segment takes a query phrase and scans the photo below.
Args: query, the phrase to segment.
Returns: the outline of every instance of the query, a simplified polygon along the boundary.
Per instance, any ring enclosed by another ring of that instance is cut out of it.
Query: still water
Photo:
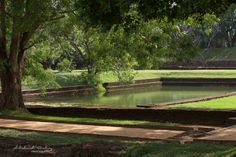
[[[92,107],[103,107],[126,108],[132,108],[137,106],[135,105],[143,105],[156,104],[170,102],[178,100],[184,100],[209,96],[212,96],[236,91],[236,87],[232,87],[220,86],[219,87],[213,86],[157,86],[153,87],[144,88],[130,91],[125,91],[117,93],[109,94],[90,95],[84,96],[58,96],[42,98],[35,100],[31,102],[27,102],[27,104],[36,104],[54,106],[71,106]]]

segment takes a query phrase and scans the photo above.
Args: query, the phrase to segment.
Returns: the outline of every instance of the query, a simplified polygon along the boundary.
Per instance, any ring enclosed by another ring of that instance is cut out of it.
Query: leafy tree
[[[232,5],[226,12],[219,22],[219,27],[218,31],[215,32],[216,34],[215,40],[217,41],[218,39],[220,42],[222,47],[232,47],[236,45],[236,19],[236,5]],[[214,46],[213,44],[212,46]]]
[[[56,0],[43,0],[45,1],[37,0],[1,0],[0,3],[0,60],[1,66],[0,70],[1,76],[2,98],[0,108],[7,110],[15,110],[20,108],[24,108],[24,103],[21,90],[21,83],[22,73],[24,65],[24,58],[26,50],[35,42],[32,40],[36,32],[43,29],[45,25],[47,25],[49,21],[53,21],[63,17],[63,14],[69,9],[64,7],[69,5],[71,1],[63,0],[60,1]]]
[[[236,8],[234,4],[229,7],[225,13],[218,17],[214,14],[212,14],[208,13],[203,16],[202,21],[196,21],[194,17],[189,17],[187,21],[186,19],[185,25],[181,26],[184,27],[184,31],[187,31],[190,35],[194,37],[195,41],[195,44],[206,51],[209,48],[231,47],[235,46],[236,40],[235,15],[236,16],[235,12]]]
[[[23,82],[24,80],[24,85],[28,86],[32,88],[38,89],[38,87],[41,91],[41,94],[44,94],[47,88],[53,88],[51,87],[58,88],[59,86],[59,84],[57,84],[55,75],[54,74],[52,70],[50,69],[45,70],[43,66],[43,65],[38,62],[32,61],[33,60],[29,61],[29,59],[26,64],[30,64],[30,66],[26,66],[25,70],[24,71]]]
[[[83,75],[88,84],[96,85],[99,84],[99,76],[101,72],[110,71],[114,71],[116,75],[121,75],[121,73],[133,67],[131,62],[132,58],[129,54],[130,50],[128,44],[129,46],[129,39],[126,35],[124,30],[121,28],[112,29],[107,32],[103,32],[97,28],[93,28],[84,30],[84,29],[76,25],[75,25],[70,33],[64,33],[62,37],[64,39],[62,45],[68,45],[62,47],[69,51],[74,53],[72,54],[78,54],[75,56],[79,56],[86,67],[87,73]]]

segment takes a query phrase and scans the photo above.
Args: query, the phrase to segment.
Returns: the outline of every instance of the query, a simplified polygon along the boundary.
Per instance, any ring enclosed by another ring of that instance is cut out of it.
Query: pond
[[[175,101],[180,100],[184,100],[209,96],[212,96],[226,93],[236,91],[236,87],[216,86],[154,86],[156,87],[151,87],[133,90],[131,91],[125,91],[117,93],[109,94],[90,95],[82,96],[60,96],[48,97],[32,100],[26,103],[27,105],[36,104],[54,106],[71,106],[92,107],[103,107],[126,108],[133,108],[137,105],[146,105],[163,103]]]

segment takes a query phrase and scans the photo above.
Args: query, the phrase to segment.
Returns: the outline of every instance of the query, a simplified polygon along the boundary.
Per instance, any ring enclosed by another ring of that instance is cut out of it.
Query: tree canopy
[[[34,36],[38,31],[42,30],[44,26],[49,24],[50,21],[53,21],[63,17],[65,12],[70,8],[70,2],[66,0],[59,1],[43,0],[45,1],[37,0],[0,0],[0,49],[1,77],[2,95],[2,99],[0,108],[9,109],[16,109],[20,107],[24,107],[23,99],[21,91],[21,82],[22,72],[24,64],[24,58],[25,52],[34,42]]]
[[[186,19],[190,16],[195,15],[200,19],[204,14],[209,13],[213,13],[218,15],[223,13],[234,1],[228,0],[204,0],[199,1],[195,0],[158,0],[160,1],[152,0],[95,0],[97,1],[89,0],[78,0],[76,3],[76,8],[78,11],[79,19],[81,19],[87,24],[91,26],[102,25],[106,28],[110,28],[114,24],[120,24],[124,20],[124,16],[128,11],[133,3],[138,5],[138,11],[141,15],[144,20],[167,17],[169,20],[178,19]]]

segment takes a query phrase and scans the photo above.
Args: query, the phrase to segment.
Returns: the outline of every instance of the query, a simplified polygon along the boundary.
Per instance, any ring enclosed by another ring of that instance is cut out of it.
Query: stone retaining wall
[[[162,83],[160,78],[154,78],[156,79],[151,79],[137,80],[132,84],[122,84],[118,82],[104,83],[103,85],[106,90],[106,92],[113,92],[125,90],[132,90],[132,89],[148,87],[150,86],[161,85]]]
[[[201,109],[203,110],[197,109],[141,109],[137,108],[133,109],[124,109],[102,108],[91,108],[69,107],[53,107],[49,108],[41,107],[33,107],[28,109],[32,114],[47,115],[53,116],[74,117],[84,117],[108,119],[131,120],[144,120],[160,122],[171,122],[183,124],[188,124],[211,125],[218,126],[227,125],[231,125],[232,121],[228,120],[232,117],[235,117],[236,111],[232,110],[211,110]]]
[[[57,88],[59,89],[51,88],[46,90],[45,95],[44,93],[42,94],[40,90],[31,90],[23,91],[24,98],[27,99],[38,97],[45,96],[57,96],[64,95],[62,96],[71,95],[80,95],[95,94],[96,92],[95,88],[86,85],[83,85],[79,86],[75,86],[67,87]]]
[[[107,93],[121,91],[128,90],[132,90],[138,88],[142,88],[152,86],[161,85],[168,86],[166,85],[189,86],[203,86],[207,85],[216,86],[236,86],[236,78],[157,78],[155,79],[151,79],[137,80],[132,84],[122,84],[118,82],[104,83],[103,85],[105,88]],[[75,86],[58,88],[58,89],[51,88],[46,90],[46,96],[71,95],[96,94],[96,89],[90,86],[85,85],[81,85],[79,86]],[[40,94],[40,90],[29,90],[27,91],[23,91],[24,96],[25,98],[29,98],[40,97],[41,93]]]
[[[196,86],[203,85],[201,86],[208,85],[225,86],[235,86],[236,84],[236,78],[161,78],[160,82],[161,81],[163,85],[194,85],[198,85]]]

